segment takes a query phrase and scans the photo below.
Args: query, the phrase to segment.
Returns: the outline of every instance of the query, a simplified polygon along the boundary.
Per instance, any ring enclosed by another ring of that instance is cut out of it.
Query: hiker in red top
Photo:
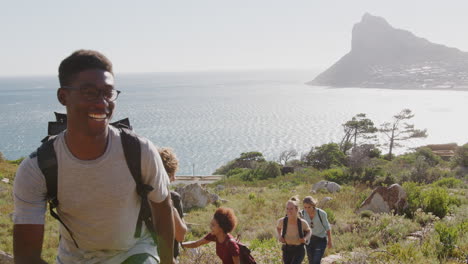
[[[215,212],[214,216],[210,223],[211,232],[201,239],[197,241],[184,242],[181,246],[188,248],[195,248],[213,241],[217,242],[216,243],[216,253],[221,259],[223,264],[240,264],[240,250],[238,244],[235,242],[233,237],[230,233],[235,227],[237,223],[237,219],[235,215],[233,210],[229,208],[218,208]]]

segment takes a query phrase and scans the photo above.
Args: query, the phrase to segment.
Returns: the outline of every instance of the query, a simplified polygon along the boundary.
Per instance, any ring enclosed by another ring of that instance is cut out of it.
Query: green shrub
[[[412,182],[404,182],[402,188],[403,186],[403,188],[407,194],[407,198],[408,206],[405,213],[408,217],[413,218],[414,214],[415,213],[417,209],[422,207],[422,199],[421,192],[422,188],[418,183]]]
[[[250,169],[242,168],[234,168],[226,172],[225,176],[226,175],[227,178],[228,176],[228,178],[232,176],[244,173],[244,172],[249,170]]]
[[[449,197],[448,206],[452,206],[451,205],[455,206],[460,207],[462,203],[461,199],[452,195],[449,195]]]
[[[4,162],[5,161],[5,157],[3,153],[1,151],[0,154],[0,162]]]
[[[215,170],[214,174],[221,175],[225,175],[230,171],[237,168],[244,168],[251,169],[255,168],[258,164],[265,162],[265,158],[264,158],[262,153],[260,152],[253,151],[251,152],[245,152],[240,154],[240,157],[228,162],[228,163]]]
[[[414,221],[418,223],[422,226],[425,226],[433,222],[438,218],[431,213],[426,213],[420,208],[418,208],[414,214],[414,218],[413,216]]]
[[[444,259],[447,257],[453,256],[452,255],[455,248],[458,237],[458,230],[457,226],[449,226],[442,222],[437,222],[435,225],[435,229],[437,233],[439,236],[440,243],[437,248],[439,259]]]
[[[331,143],[327,144],[317,147],[313,147],[309,153],[305,156],[305,160],[306,164],[310,165],[318,169],[328,169],[334,166],[341,166],[345,165],[346,156],[340,149],[339,145],[335,143]]]
[[[375,180],[372,185],[375,186],[389,186],[395,183],[396,183],[396,181],[395,177],[389,174],[384,177],[380,177]]]
[[[339,184],[349,183],[347,182],[351,181],[351,177],[348,173],[346,169],[347,168],[331,168],[333,169],[328,169],[321,172],[322,177],[326,180],[329,181],[335,182]]]
[[[280,167],[276,162],[270,161],[268,162],[264,162],[260,163],[254,171],[254,178],[261,180],[263,180],[271,178],[275,178],[281,175],[281,172]]]
[[[364,172],[361,180],[363,181],[361,182],[368,184],[368,185],[372,185],[376,179],[377,178],[380,176],[384,175],[384,173],[381,167],[379,166],[377,167],[366,167],[364,170]]]
[[[454,188],[461,187],[463,184],[464,183],[460,180],[453,177],[447,177],[449,178],[444,178],[437,181],[431,184],[434,186],[449,188]]]
[[[374,213],[372,211],[368,210],[365,210],[360,212],[360,217],[363,218],[371,218]]]
[[[336,218],[334,212],[329,208],[325,208],[327,209],[322,209],[327,213],[327,217],[329,221],[329,223],[334,224],[336,223]]]
[[[434,187],[424,190],[422,193],[423,204],[423,208],[425,212],[431,212],[438,217],[442,218],[448,213],[449,207],[449,196],[446,190],[440,187]]]
[[[457,148],[455,156],[454,155],[453,160],[456,166],[457,165],[463,167],[468,167],[468,144],[466,144]]]
[[[433,167],[441,163],[442,163],[442,161],[441,157],[433,153],[433,152],[430,148],[426,147],[422,147],[417,150],[415,154],[418,157],[423,157],[426,162],[432,167]]]
[[[358,195],[358,199],[356,204],[356,208],[359,208],[361,205],[367,198],[370,194],[365,192],[359,192]]]

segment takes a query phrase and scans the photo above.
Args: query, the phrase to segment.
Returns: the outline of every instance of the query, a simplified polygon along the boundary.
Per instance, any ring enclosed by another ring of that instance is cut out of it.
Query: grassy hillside
[[[359,214],[355,213],[357,206],[371,193],[372,189],[363,184],[355,184],[343,185],[342,190],[335,194],[321,192],[312,195],[319,200],[327,196],[333,198],[323,207],[329,214],[329,218],[333,224],[333,237],[334,247],[325,254],[360,252],[351,258],[354,263],[365,260],[369,263],[463,263],[468,251],[468,203],[467,199],[468,189],[465,183],[455,186],[437,182],[430,185],[419,184],[417,189],[407,190],[411,193],[425,193],[439,186],[443,186],[450,198],[448,215],[441,219],[421,210],[414,211],[413,218],[388,214],[377,215],[367,212]],[[186,240],[199,239],[209,231],[209,222],[217,206],[233,207],[239,219],[239,224],[232,235],[241,235],[241,241],[249,244],[258,263],[281,263],[281,253],[280,246],[275,237],[276,220],[285,215],[285,202],[292,196],[298,194],[301,198],[310,194],[312,184],[324,178],[322,172],[312,169],[305,170],[284,176],[251,182],[244,182],[232,177],[207,187],[228,202],[223,204],[213,205],[189,211],[185,220],[192,226]],[[12,182],[18,163],[2,161],[0,165],[0,178],[7,178],[12,181],[8,184],[0,182],[0,250],[12,254],[12,224],[11,215],[13,211],[12,190]],[[214,243],[209,244],[197,250],[182,250],[181,263],[193,264],[198,263],[221,263],[215,254]],[[58,244],[58,223],[48,215],[46,222],[46,233],[43,256],[49,263],[53,264]],[[422,241],[407,239],[407,234],[424,229]],[[225,189],[217,191],[216,185],[223,185]]]

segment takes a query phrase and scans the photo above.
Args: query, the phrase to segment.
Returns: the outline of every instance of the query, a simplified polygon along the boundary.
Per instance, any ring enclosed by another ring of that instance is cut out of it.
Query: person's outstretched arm
[[[167,195],[166,199],[159,203],[156,203],[150,200],[151,207],[152,211],[153,224],[158,238],[158,245],[160,254],[161,264],[173,264],[173,253],[174,229],[173,212],[170,195]]]
[[[33,263],[42,264],[46,264],[48,263],[41,259],[41,255],[44,233],[44,225],[38,224],[15,224],[13,228],[13,244],[14,258],[15,264],[28,264]]]
[[[197,241],[192,241],[184,242],[182,243],[182,247],[187,248],[196,248],[202,245],[209,243],[210,241],[207,240],[203,238]]]

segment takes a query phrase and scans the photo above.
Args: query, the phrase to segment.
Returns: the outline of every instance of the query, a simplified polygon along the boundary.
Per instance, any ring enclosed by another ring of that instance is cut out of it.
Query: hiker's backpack
[[[251,254],[251,250],[244,244],[239,241],[239,236],[237,239],[231,238],[231,241],[237,244],[240,250],[239,258],[240,260],[240,264],[255,264],[257,263]]]
[[[298,216],[297,220],[297,224],[299,236],[301,239],[304,238],[304,235],[302,227],[301,219]],[[283,220],[282,237],[284,238],[286,234],[288,223],[288,216],[286,215]]]
[[[121,138],[124,155],[129,169],[136,184],[136,190],[141,199],[141,205],[136,226],[134,237],[141,237],[142,222],[144,222],[156,243],[155,231],[152,222],[151,215],[151,211],[147,197],[148,193],[153,190],[153,187],[142,182],[141,163],[141,152],[140,141],[138,137],[132,130],[128,118],[109,124],[119,129]],[[57,187],[58,167],[56,154],[53,144],[57,135],[66,129],[67,119],[67,114],[55,113],[56,118],[56,122],[49,122],[48,127],[48,135],[42,140],[43,144],[30,156],[33,157],[37,155],[38,165],[46,180],[47,192],[47,199],[51,215],[61,223],[69,233],[76,247],[79,248],[71,230],[66,226],[54,210],[59,204],[57,196]]]

